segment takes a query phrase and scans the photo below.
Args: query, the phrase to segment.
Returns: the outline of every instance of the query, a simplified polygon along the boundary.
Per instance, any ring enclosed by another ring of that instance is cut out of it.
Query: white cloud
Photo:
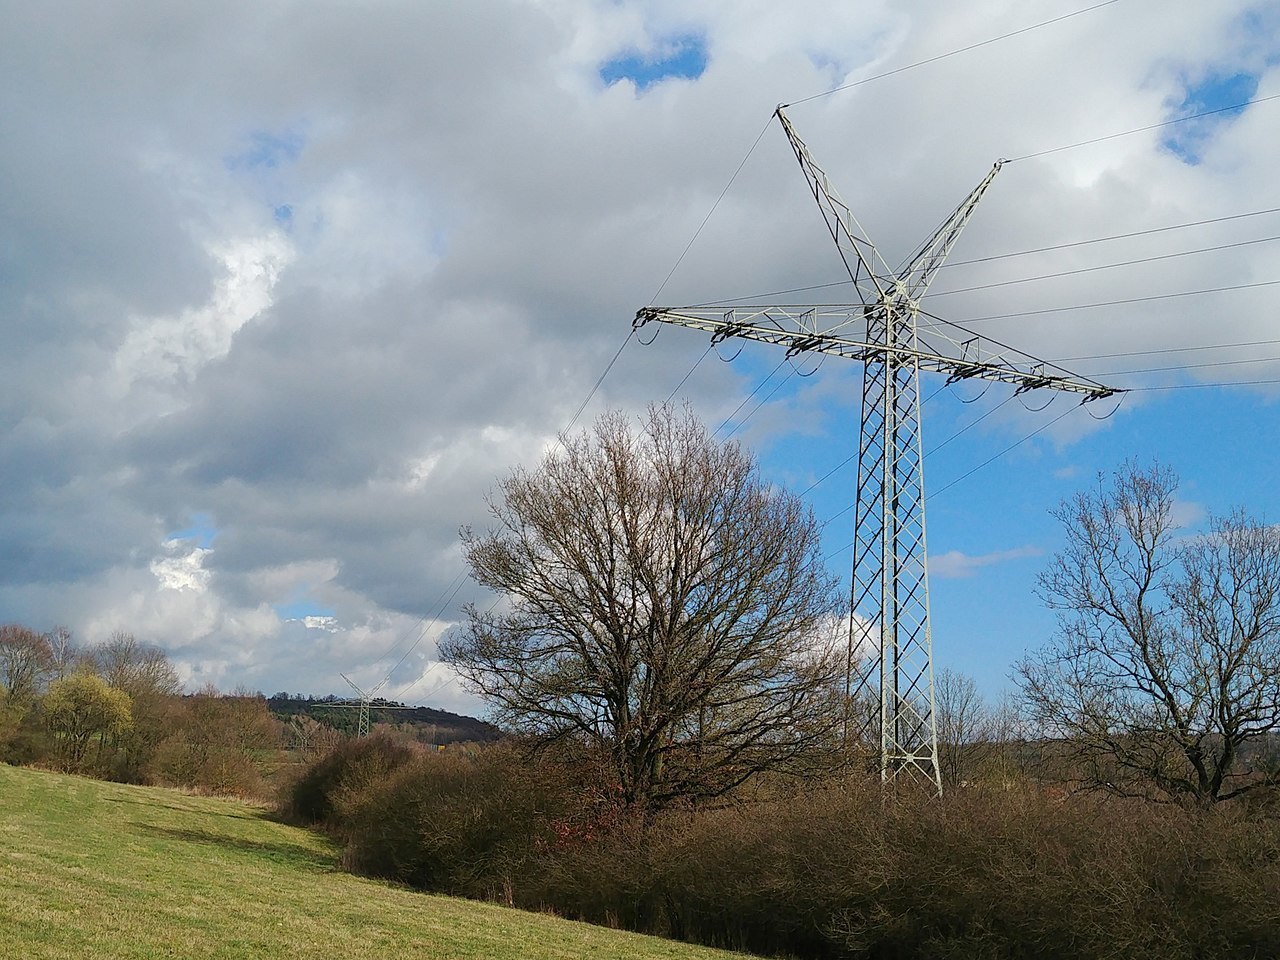
[[[7,267],[0,302],[7,329],[0,403],[0,549],[16,559],[0,576],[5,614],[43,627],[66,621],[87,641],[121,628],[171,648],[191,682],[336,691],[340,669],[375,683],[395,660],[377,659],[424,616],[430,631],[392,686],[407,690],[435,665],[435,639],[481,591],[466,584],[437,623],[437,608],[462,570],[457,528],[486,522],[484,495],[515,463],[536,463],[593,385],[636,311],[661,285],[776,105],[983,40],[1052,15],[1008,4],[771,3],[579,0],[325,8],[289,1],[271,8],[242,1],[164,11],[95,5],[14,7],[0,38],[0,104],[10,132],[0,146],[0,246]],[[1235,1],[1151,10],[1119,4],[792,108],[793,119],[891,262],[908,252],[1001,156],[1014,156],[1168,120],[1197,80],[1225,64],[1260,75],[1259,96],[1280,90],[1275,5]],[[968,259],[1250,210],[1271,190],[1280,135],[1273,102],[1216,126],[1194,167],[1162,148],[1159,130],[1007,165],[984,200],[956,256]],[[769,128],[661,294],[670,303],[783,289],[835,280],[840,271],[781,134]],[[1150,347],[1270,339],[1272,287],[1225,295],[981,323],[981,331],[1047,357],[1085,357]],[[1266,245],[937,298],[930,309],[961,319],[1280,277],[1280,245]],[[579,423],[610,405],[636,410],[667,395],[702,351],[703,340],[672,330],[649,347],[628,346]],[[795,379],[741,434],[763,447],[784,435],[823,438],[857,389],[832,361],[810,380]],[[600,82],[603,61],[692,33],[706,38],[705,74],[635,92]],[[734,366],[706,360],[681,391],[713,425],[731,412],[773,361],[748,351]],[[946,270],[936,291],[1100,264],[1122,254],[1097,245]],[[1157,415],[1137,395],[1104,424],[1073,414],[1047,432],[1062,448]],[[1044,422],[1008,403],[969,436],[994,454]],[[163,544],[197,512],[217,517],[216,549]],[[970,557],[954,551],[933,558],[934,576],[964,576],[1022,553]],[[1188,234],[1185,247],[1240,239],[1239,223]],[[1125,257],[1168,253],[1171,237],[1154,236],[1125,246]],[[1207,370],[1129,377],[1128,383],[1223,375]],[[296,601],[324,610],[287,621],[276,610]],[[1077,365],[1098,376],[1125,367],[1095,359]],[[452,682],[441,695],[471,705]]]
[[[974,576],[982,569],[1016,560],[1041,556],[1043,551],[1033,546],[1023,546],[981,555],[969,555],[957,550],[931,554],[928,560],[929,573],[931,577],[950,579],[968,578]]]
[[[217,281],[209,303],[174,317],[138,318],[116,354],[116,364],[127,384],[142,378],[164,381],[179,377],[190,378],[207,362],[226,355],[236,332],[246,323],[270,306],[272,292],[281,272],[290,263],[292,251],[286,239],[278,232],[266,236],[229,241],[210,250],[210,255],[224,266],[225,274]]]
[[[157,557],[151,561],[150,568],[162,589],[200,593],[207,590],[209,582],[209,572],[203,569],[204,556],[209,553],[208,549],[196,547],[189,550],[185,553],[176,553],[166,556]],[[176,547],[181,546],[181,541],[176,542],[171,540],[167,544],[172,544]]]

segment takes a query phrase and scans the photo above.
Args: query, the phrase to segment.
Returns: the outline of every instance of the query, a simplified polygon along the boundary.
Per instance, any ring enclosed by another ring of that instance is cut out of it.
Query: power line
[[[1263,385],[1271,385],[1280,384],[1280,377],[1270,379],[1259,379],[1243,381],[1213,382],[1204,382],[1163,385],[1141,386],[1126,388],[1128,392],[1149,392],[1170,390],[1216,388],[1228,388],[1240,386]]]
[[[668,405],[672,400],[676,394],[684,385],[715,346],[711,342],[681,379],[671,391],[665,401]]]
[[[1240,110],[1255,104],[1280,99],[1280,93],[1263,97],[1255,97],[1237,104],[1202,111],[1165,121],[1099,137],[1073,143],[1016,157],[1006,161],[1010,163],[1044,156],[1080,147],[1099,143],[1188,121],[1234,110]]]
[[[467,574],[465,569],[455,580],[452,586],[452,592],[449,592],[447,598],[440,603],[432,620],[439,621],[445,610],[460,590],[466,579]],[[400,667],[426,636],[426,630],[424,629],[417,640],[409,647],[393,667],[387,673],[387,680]]]
[[[775,384],[772,390],[756,404],[754,408],[725,435],[725,441],[729,440],[736,433],[786,384],[795,373],[794,369]]]
[[[760,142],[772,121],[771,115],[730,177],[728,181],[670,270],[650,300],[650,306],[654,303],[683,261],[719,205],[724,198]]]
[[[1029,26],[955,50],[839,86],[824,92],[793,101],[782,106],[792,106],[829,96],[835,93],[891,76],[925,65],[933,63],[1044,27],[1110,5],[1119,0],[1104,0],[1104,2]]]
[[[1015,396],[1011,393],[1006,399],[936,445],[931,447],[926,453],[926,457],[945,446],[972,427],[976,425],[996,411]],[[855,451],[821,477],[812,483],[797,496],[803,498],[858,457],[858,452]],[[932,392],[920,402],[922,406],[927,404],[950,385],[945,383]],[[847,509],[823,522],[823,528],[832,520],[846,512]]]
[[[967,325],[1014,318],[1018,318],[1113,306],[1126,305],[1224,292],[1273,286],[1280,284],[1280,280],[1265,281],[1178,292],[1174,293],[1096,302],[985,316],[954,321],[954,323]]]
[[[1083,356],[1060,358],[1059,362],[1068,362],[1086,360],[1113,359],[1175,353],[1196,352],[1225,349],[1235,349],[1262,346],[1269,346],[1280,344],[1280,339],[1265,340],[1205,345],[1186,347],[1175,347],[1136,351],[1131,351]]]
[[[983,257],[944,263],[941,269],[964,265],[984,263],[1034,254],[1078,247],[1099,243],[1150,235],[1182,229],[1231,221],[1280,212],[1280,206],[1233,215],[1224,216],[1112,235]]]
[[[584,399],[578,407],[567,425],[557,439],[557,450],[561,443],[560,438],[568,434],[600,387],[627,345],[635,335],[636,329],[632,328],[593,385]]]
[[[1237,214],[1176,224],[1120,234],[1116,234],[1036,248],[999,254],[968,260],[944,263],[940,269],[946,269],[953,266],[980,264],[1035,254],[1096,244],[1248,218],[1280,212],[1280,206]],[[840,280],[771,291],[745,296],[710,300],[690,305],[694,307],[702,307],[747,302],[758,302],[793,294],[849,285],[849,279]],[[1206,252],[1219,247],[1197,248],[1190,252]]]
[[[1061,413],[1038,428],[953,480],[934,492],[932,497],[936,497],[971,476],[975,473],[1058,422],[1075,410],[1079,404],[1067,408]]]
[[[730,423],[737,414],[765,385],[777,372],[788,359],[784,356],[763,380],[761,380],[749,395],[743,399],[730,415],[713,431],[713,436],[721,431]]]
[[[1162,372],[1169,372],[1258,363],[1274,363],[1280,361],[1280,357],[1259,357],[1261,358],[1240,359],[1165,366],[1126,370],[1109,371],[1105,372],[1105,376],[1123,376]]]
[[[757,136],[701,222],[668,273],[651,298],[650,305],[656,300],[677,270],[755,150],[771,122],[771,117]],[[587,406],[595,395],[627,345],[635,335],[637,329],[633,327],[592,387],[560,435],[564,436],[572,429]],[[557,438],[557,449],[561,443]]]
[[[1235,248],[1280,240],[1280,235],[1248,240],[1134,259],[1003,281],[994,282],[938,292],[930,294],[934,298],[963,293],[990,289],[1082,274],[1121,267],[1144,264],[1211,252]]]

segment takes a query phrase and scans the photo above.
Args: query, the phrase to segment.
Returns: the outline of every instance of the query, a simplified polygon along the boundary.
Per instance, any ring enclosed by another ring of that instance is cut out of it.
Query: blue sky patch
[[[1206,144],[1221,126],[1240,114],[1246,108],[1234,106],[1246,102],[1255,95],[1258,85],[1258,77],[1247,73],[1222,74],[1211,73],[1199,83],[1189,87],[1181,104],[1170,119],[1215,110],[1222,112],[1172,125],[1162,142],[1162,146],[1191,166],[1200,163]]]
[[[273,605],[273,608],[282,620],[300,620],[306,617],[332,617],[336,615],[335,609],[325,607],[310,599],[304,598]]]
[[[234,171],[259,170],[273,170],[296,161],[305,145],[305,139],[299,131],[286,131],[279,133],[255,131],[249,134],[247,146],[241,152],[224,157],[224,163],[227,169]]]
[[[646,55],[633,52],[620,55],[602,63],[598,75],[607,86],[625,79],[631,80],[638,91],[644,91],[653,85],[669,78],[696,79],[702,75],[708,63],[708,57],[705,37],[695,34],[687,34],[672,38],[662,44],[655,53]]]
[[[192,516],[189,527],[168,534],[166,540],[189,540],[194,541],[196,546],[205,549],[211,548],[218,531],[210,515],[199,513]]]

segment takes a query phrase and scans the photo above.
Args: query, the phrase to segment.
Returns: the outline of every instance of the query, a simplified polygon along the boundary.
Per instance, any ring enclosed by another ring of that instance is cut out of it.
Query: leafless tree
[[[6,705],[28,704],[35,699],[52,666],[52,651],[46,638],[27,627],[17,624],[0,624],[0,692]]]
[[[57,625],[45,635],[50,647],[52,657],[51,664],[51,678],[60,680],[74,671],[83,653],[76,646],[71,630],[63,625]]]
[[[138,642],[132,633],[117,631],[105,642],[93,648],[89,653],[97,673],[112,686],[123,690],[136,700],[150,696],[173,696],[181,692],[181,682],[165,652],[158,647]]]
[[[132,722],[115,734],[114,775],[125,780],[144,780],[156,750],[175,724],[176,697],[181,691],[181,681],[164,651],[158,647],[141,643],[131,633],[116,631],[105,642],[86,651],[86,658],[97,674],[113,688],[124,692],[130,697]]]
[[[515,470],[490,504],[496,528],[485,535],[463,530],[464,550],[475,580],[506,597],[506,607],[468,610],[468,622],[451,633],[442,653],[474,688],[496,705],[499,717],[545,744],[565,740],[586,742],[606,757],[625,801],[656,806],[677,798],[720,795],[764,770],[784,768],[839,732],[829,712],[838,664],[822,637],[835,605],[834,582],[822,565],[818,524],[798,499],[763,482],[752,457],[734,443],[718,443],[691,414],[653,408],[639,433],[620,414],[606,415],[588,432],[565,440],[535,471]]]
[[[1020,685],[1032,715],[1048,734],[1061,737],[1085,784],[1111,791],[1212,804],[1276,782],[1276,771],[1261,748],[1280,724],[1280,531],[1237,512],[1211,520],[1206,534],[1181,535],[1175,517],[1176,476],[1163,466],[1143,470],[1132,464],[1063,505],[1055,514],[1064,525],[1068,543],[1040,579],[1041,595],[1060,614],[1057,641],[1019,666]]]
[[[976,683],[971,677],[948,668],[941,668],[935,676],[935,699],[940,773],[945,785],[953,787],[977,778],[985,772],[1004,745],[1009,733],[1007,721],[1003,709],[991,707],[980,692]]]

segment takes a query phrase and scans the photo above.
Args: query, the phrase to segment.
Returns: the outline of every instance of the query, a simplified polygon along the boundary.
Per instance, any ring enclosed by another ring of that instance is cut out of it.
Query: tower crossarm
[[[825,171],[817,164],[804,141],[798,135],[780,105],[775,113],[791,145],[832,237],[836,244],[849,275],[863,300],[869,302],[880,300],[894,283],[894,274],[847,205],[840,197]]]
[[[983,195],[1005,162],[1001,160],[996,162],[985,177],[910,259],[899,274],[901,281],[903,296],[916,302],[924,295],[972,215]]]
[[[895,366],[914,364],[921,370],[942,374],[952,383],[971,378],[1012,384],[1019,393],[1041,388],[1082,395],[1082,403],[1124,392],[1078,375],[989,339],[971,335],[961,338],[944,329],[933,328],[928,336],[890,346],[872,341],[865,336],[867,315],[880,308],[844,305],[744,305],[729,309],[696,307],[684,308],[646,307],[638,311],[633,324],[637,328],[654,321],[708,332],[716,343],[734,336],[784,346],[790,356],[811,351],[861,361],[886,361]]]

